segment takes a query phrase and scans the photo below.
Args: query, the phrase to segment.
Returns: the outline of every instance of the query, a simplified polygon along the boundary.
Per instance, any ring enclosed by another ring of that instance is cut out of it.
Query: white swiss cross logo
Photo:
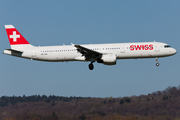
[[[20,38],[20,35],[17,35],[15,30],[14,32],[13,30],[13,35],[10,35],[10,38],[13,38],[13,42],[17,42],[17,38]]]

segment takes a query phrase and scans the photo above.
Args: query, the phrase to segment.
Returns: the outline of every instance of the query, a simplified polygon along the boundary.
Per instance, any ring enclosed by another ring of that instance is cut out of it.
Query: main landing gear
[[[159,66],[158,59],[157,57],[156,59],[156,66],[158,67]]]
[[[92,62],[89,64],[89,69],[92,70],[94,69],[94,66]]]
[[[91,58],[91,63],[89,65],[89,69],[91,70],[95,69],[94,68],[93,62],[95,62],[95,58]]]

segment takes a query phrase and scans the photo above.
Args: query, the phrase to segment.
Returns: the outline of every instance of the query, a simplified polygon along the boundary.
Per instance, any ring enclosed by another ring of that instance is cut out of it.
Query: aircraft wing
[[[74,45],[77,49],[77,51],[81,53],[81,54],[87,58],[93,58],[91,57],[95,58],[93,57],[99,57],[97,56],[102,55],[102,53],[89,49],[84,47],[80,45]]]

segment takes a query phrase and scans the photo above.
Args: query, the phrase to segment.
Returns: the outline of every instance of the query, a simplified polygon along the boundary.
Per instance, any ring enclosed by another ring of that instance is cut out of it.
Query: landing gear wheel
[[[159,63],[156,63],[157,68],[159,65]]]
[[[155,58],[156,60],[156,66],[158,67],[159,66],[158,59],[159,58]]]
[[[92,64],[93,63],[89,64],[89,69],[92,70],[94,69],[94,65]]]

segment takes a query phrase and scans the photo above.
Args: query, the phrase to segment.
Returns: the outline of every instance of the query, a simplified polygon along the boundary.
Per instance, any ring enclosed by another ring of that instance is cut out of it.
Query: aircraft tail
[[[33,47],[27,40],[23,37],[13,25],[5,25],[5,27],[9,41],[11,48],[12,49],[18,50],[22,48]]]

